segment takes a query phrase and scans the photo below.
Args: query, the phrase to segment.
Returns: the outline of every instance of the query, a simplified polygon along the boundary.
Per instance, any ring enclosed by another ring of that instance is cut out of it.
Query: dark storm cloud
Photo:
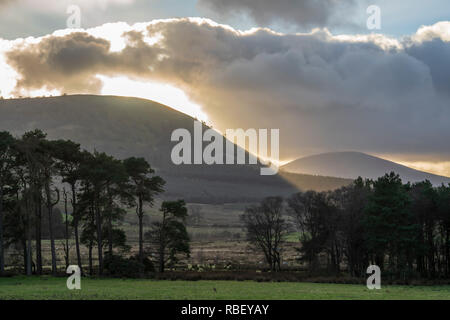
[[[259,26],[268,26],[274,23],[279,23],[294,24],[305,27],[323,27],[333,25],[342,25],[350,23],[349,19],[358,1],[352,0],[286,0],[199,0],[199,7],[206,8],[222,16],[228,16],[241,13],[248,14]]]
[[[410,55],[425,63],[430,69],[435,87],[442,93],[447,94],[450,98],[450,47],[448,42],[444,42],[441,38],[434,38],[432,39],[428,39],[420,43],[414,43],[406,48],[406,52]]]
[[[98,93],[101,88],[101,81],[95,77],[97,73],[106,74],[139,74],[145,72],[154,59],[157,49],[145,46],[141,43],[131,40],[128,45],[122,52],[116,53],[110,52],[110,42],[104,39],[94,37],[84,32],[76,32],[61,37],[51,36],[45,37],[38,44],[24,45],[19,46],[6,54],[8,63],[21,75],[17,85],[17,90],[24,89],[36,89],[43,88],[56,89],[66,93],[85,92],[91,92]],[[124,33],[125,38],[132,37],[132,33]]]
[[[253,32],[237,32],[231,28],[200,19],[174,19],[149,24],[145,32],[135,30],[124,34],[128,45],[120,52],[110,52],[108,41],[94,37],[86,33],[74,33],[62,37],[50,36],[35,44],[15,48],[7,54],[8,62],[21,76],[17,89],[37,89],[44,86],[66,92],[99,92],[101,84],[95,75],[121,75],[170,83],[183,89],[195,101],[200,103],[219,129],[234,128],[281,128],[281,146],[284,158],[327,150],[356,150],[380,153],[418,153],[449,156],[448,142],[450,138],[450,103],[448,93],[448,79],[450,42],[439,38],[416,40],[407,39],[401,42],[378,35],[335,37],[323,30],[309,34],[283,35],[264,29]],[[156,43],[147,41],[149,37],[159,39]]]

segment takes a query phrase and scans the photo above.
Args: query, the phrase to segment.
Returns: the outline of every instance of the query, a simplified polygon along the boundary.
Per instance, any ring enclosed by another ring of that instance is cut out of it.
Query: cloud
[[[0,0],[0,8],[5,7],[8,5],[9,5],[15,1],[17,0]]]
[[[82,27],[92,27],[112,21],[141,21],[143,15],[148,17],[153,1],[133,0],[78,0],[74,1],[70,0],[0,0],[0,37],[10,39],[15,39],[21,37],[44,35],[67,26],[67,19],[73,14],[72,10],[68,12],[68,8],[76,4],[80,9]]]
[[[30,44],[24,43],[17,45],[15,49],[6,53],[7,62],[20,74],[16,87],[16,94],[23,94],[28,90],[36,90],[44,87],[50,90],[56,89],[61,92],[70,93],[100,92],[102,83],[96,76],[97,74],[112,75],[117,75],[121,74],[134,75],[146,74],[148,67],[155,59],[158,49],[146,45],[138,39],[133,39],[133,32],[126,32],[123,37],[130,42],[121,52],[111,52],[111,42],[105,39],[93,36],[85,32],[75,32],[60,36],[48,36]]]
[[[75,2],[67,0],[61,0],[56,3],[54,0],[41,0],[37,1],[33,0],[0,0],[0,6],[4,4],[9,4],[14,3],[39,11],[47,11],[49,10],[58,12],[62,9],[66,8],[70,5],[76,4],[84,8],[99,8],[104,9],[109,6],[120,5],[132,5],[136,0],[78,0]]]
[[[271,0],[199,0],[199,6],[222,16],[229,17],[234,15],[245,14],[251,17],[259,26],[269,26],[278,23],[287,25],[292,24],[303,27],[320,27],[340,25],[347,25],[351,23],[349,19],[352,15],[353,11],[357,6],[357,1],[353,0],[343,0],[339,1],[333,0],[324,0],[320,1],[314,0],[279,0],[275,1]]]
[[[126,76],[136,80],[168,83],[185,91],[193,101],[200,104],[218,129],[223,131],[227,128],[280,128],[282,157],[287,158],[323,151],[354,150],[385,154],[426,154],[436,159],[449,156],[448,142],[450,138],[449,55],[450,43],[446,37],[447,28],[436,28],[433,36],[422,37],[418,34],[399,40],[380,35],[350,36],[334,36],[324,29],[304,34],[280,34],[267,29],[256,29],[244,32],[204,19],[181,19],[159,20],[137,25],[118,24],[65,34],[54,34],[42,38],[25,40],[14,44],[6,53],[6,61],[19,75],[16,91],[21,93],[42,88],[70,93],[81,92],[100,93],[102,84],[98,75],[110,76]],[[113,50],[109,39],[122,40],[121,50]]]
[[[450,22],[441,22],[432,26],[420,28],[407,44],[405,50],[409,55],[425,63],[430,69],[432,76],[434,86],[440,93],[445,94],[450,98],[450,65],[449,61],[450,53]]]
[[[419,43],[426,41],[431,41],[435,39],[440,39],[449,43],[450,39],[450,21],[442,21],[430,26],[422,26],[411,38],[414,42]]]

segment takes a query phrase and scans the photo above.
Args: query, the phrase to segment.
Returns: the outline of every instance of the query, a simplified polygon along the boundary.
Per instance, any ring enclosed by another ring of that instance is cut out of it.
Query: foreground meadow
[[[450,286],[384,286],[381,290],[370,291],[363,285],[304,283],[289,283],[267,282],[261,283],[250,281],[159,281],[143,279],[82,279],[80,291],[69,291],[66,286],[66,278],[36,277],[22,277],[0,278],[0,300],[13,299],[85,299],[90,300],[109,299],[184,300],[203,300],[207,299],[242,300],[262,299],[285,300],[305,300],[338,299],[353,300],[357,299],[374,300],[422,299],[441,300],[450,300]]]

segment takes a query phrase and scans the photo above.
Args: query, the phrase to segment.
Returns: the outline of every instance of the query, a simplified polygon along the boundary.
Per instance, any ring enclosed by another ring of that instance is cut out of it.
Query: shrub
[[[153,263],[148,256],[144,256],[143,263],[144,269],[142,270],[146,273],[148,273],[155,272],[155,268]],[[136,255],[129,258],[132,260],[138,263],[140,263],[139,260],[139,255]]]
[[[140,275],[141,271],[145,269],[145,266],[133,258],[127,259],[117,255],[107,255],[104,260],[104,266],[107,271],[111,276],[116,277],[136,277]]]

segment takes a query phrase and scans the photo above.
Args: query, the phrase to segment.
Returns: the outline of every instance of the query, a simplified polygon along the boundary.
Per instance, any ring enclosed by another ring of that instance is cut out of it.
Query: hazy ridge
[[[366,178],[375,179],[391,171],[398,173],[404,182],[414,182],[428,180],[436,185],[450,183],[450,178],[420,171],[383,159],[359,152],[335,152],[333,153],[327,153],[310,156],[298,159],[282,167],[282,170],[289,172],[306,174],[338,177],[350,179],[354,179],[360,176]]]
[[[167,181],[165,197],[172,198],[182,198],[192,202],[214,203],[255,201],[267,196],[280,195],[286,196],[300,189],[331,190],[350,183],[348,179],[326,178],[303,175],[289,175],[288,180],[279,176],[260,176],[260,165],[184,165],[176,166],[171,163],[170,154],[175,143],[170,141],[172,130],[179,128],[185,128],[193,134],[194,119],[184,114],[163,105],[144,99],[108,96],[75,95],[58,97],[15,99],[0,100],[0,130],[6,130],[18,136],[27,131],[38,128],[48,133],[49,139],[70,139],[81,144],[83,148],[91,151],[96,150],[106,152],[119,158],[134,156],[145,157],[152,165]]]

